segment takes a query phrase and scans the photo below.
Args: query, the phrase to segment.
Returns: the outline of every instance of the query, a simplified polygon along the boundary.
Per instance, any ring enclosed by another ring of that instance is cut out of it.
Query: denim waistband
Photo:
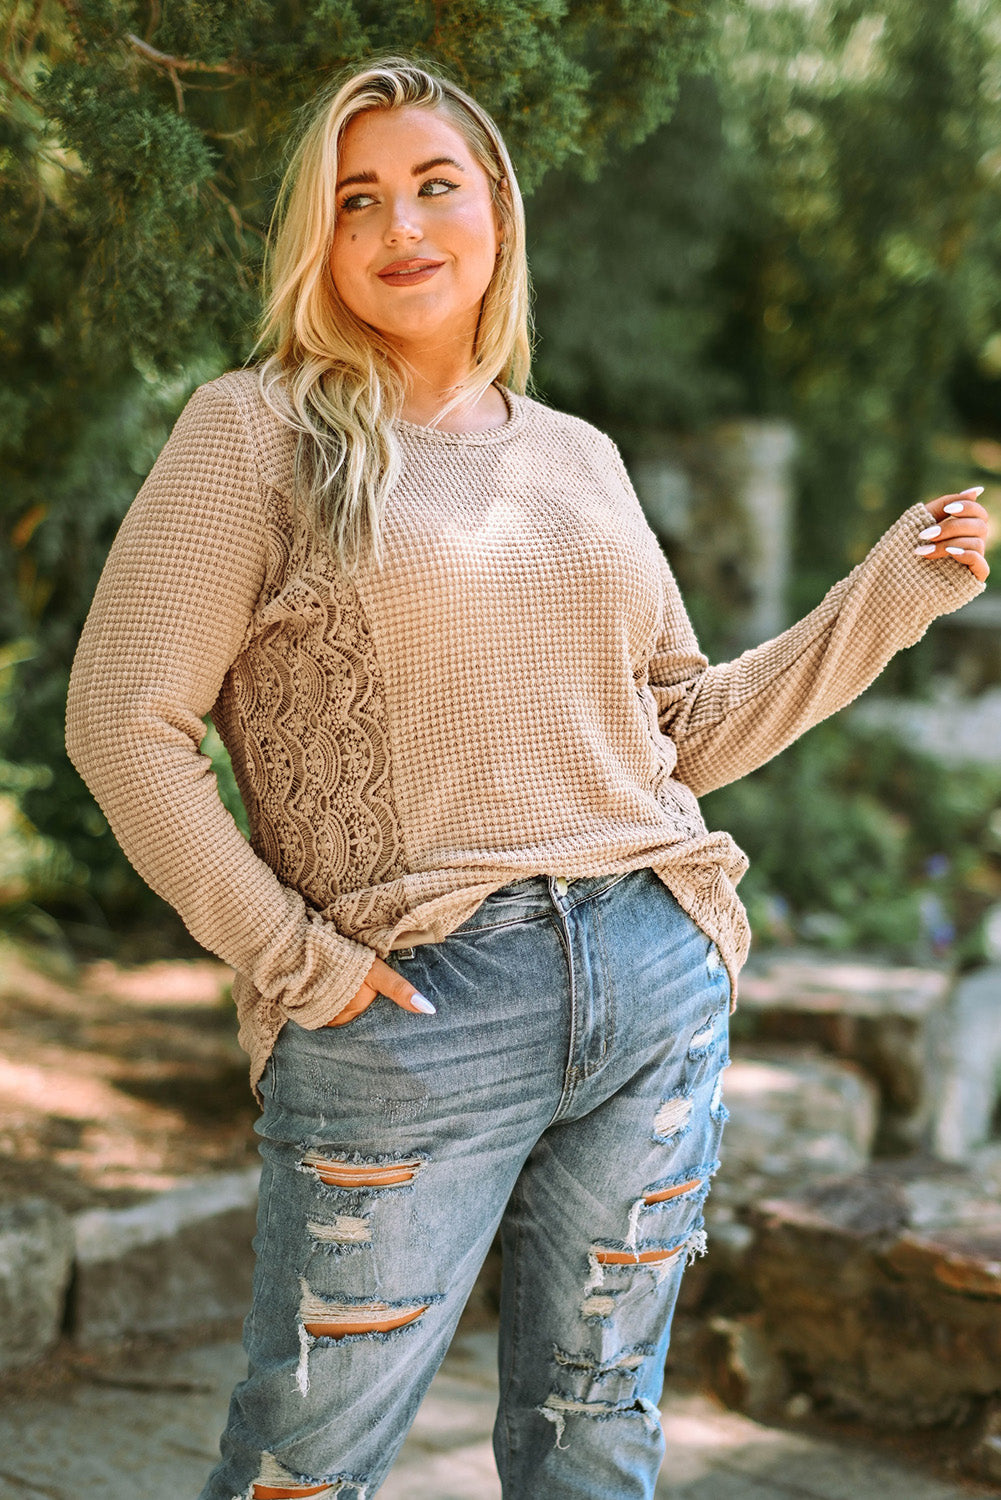
[[[557,875],[538,875],[521,878],[491,892],[474,912],[456,931],[464,932],[558,910],[564,913],[631,877],[658,878],[645,867],[639,870],[582,877],[574,879]]]

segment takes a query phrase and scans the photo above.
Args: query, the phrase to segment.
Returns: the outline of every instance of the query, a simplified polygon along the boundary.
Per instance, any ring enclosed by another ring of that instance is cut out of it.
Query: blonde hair
[[[336,215],[337,156],[343,132],[353,117],[370,110],[415,106],[441,111],[459,131],[488,178],[503,245],[481,305],[472,368],[438,417],[499,381],[520,393],[525,391],[530,367],[529,288],[523,207],[509,154],[494,120],[470,97],[451,82],[404,58],[385,58],[356,71],[320,101],[294,153],[279,194],[266,264],[266,299],[260,343],[272,348],[260,372],[261,390],[270,408],[296,432],[295,496],[347,572],[353,572],[368,553],[382,565],[381,519],[388,494],[399,475],[400,458],[392,424],[401,412],[406,392],[406,371],[399,356],[378,333],[355,316],[339,298],[329,267]]]

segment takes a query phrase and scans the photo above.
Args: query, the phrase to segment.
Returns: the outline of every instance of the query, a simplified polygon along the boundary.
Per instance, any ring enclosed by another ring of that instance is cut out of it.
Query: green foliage
[[[835,719],[818,727],[761,770],[702,799],[708,824],[728,829],[751,857],[751,867],[741,887],[759,941],[788,941],[798,937],[840,948],[877,947],[912,961],[946,953],[966,959],[980,957],[980,920],[986,908],[1001,898],[1001,769],[964,765],[961,774],[945,774],[939,762],[906,748],[895,736],[860,731],[848,721]]]
[[[71,915],[95,896],[117,919],[154,901],[136,879],[63,752],[63,710],[72,651],[113,534],[188,392],[196,382],[244,361],[254,344],[263,245],[288,142],[303,106],[344,67],[378,53],[415,53],[443,68],[497,114],[528,188],[561,163],[593,174],[616,148],[639,140],[672,114],[679,75],[705,59],[716,0],[690,0],[683,8],[662,0],[462,0],[446,7],[428,0],[171,0],[7,0],[0,47],[0,290],[0,571],[14,586],[0,591],[0,634],[25,644],[8,687],[9,714],[0,734],[24,849],[64,851],[58,889],[39,876],[36,889]],[[217,763],[224,795],[235,796],[223,755]]]
[[[715,353],[727,312],[710,275],[735,227],[719,101],[710,78],[686,78],[674,118],[651,141],[620,156],[593,184],[565,170],[548,177],[529,203],[529,250],[537,301],[538,348],[534,378],[553,404],[583,413],[626,441],[638,429],[672,427],[691,430],[729,406],[743,407],[744,391]]]
[[[1001,326],[996,291],[1001,245],[1001,33],[993,0],[887,0],[875,10],[857,0],[820,0],[815,4],[751,4],[729,16],[722,44],[728,60],[719,73],[734,192],[744,207],[744,222],[718,269],[735,311],[726,335],[745,373],[747,409],[789,415],[802,435],[799,602],[804,603],[862,554],[894,515],[927,492],[931,438],[949,422],[949,374],[963,350],[982,355]]]
[[[641,427],[690,428],[731,413],[789,417],[800,435],[800,516],[796,608],[805,607],[860,556],[899,510],[931,491],[934,433],[951,425],[952,372],[963,362],[989,376],[1001,376],[1001,149],[1001,31],[992,0],[889,0],[874,11],[859,0],[748,0],[724,13],[712,75],[684,82],[676,115],[630,155],[620,158],[592,185],[562,174],[549,178],[531,203],[533,266],[538,289],[539,379],[547,394],[614,430],[628,450]],[[951,475],[957,488],[976,476]]]

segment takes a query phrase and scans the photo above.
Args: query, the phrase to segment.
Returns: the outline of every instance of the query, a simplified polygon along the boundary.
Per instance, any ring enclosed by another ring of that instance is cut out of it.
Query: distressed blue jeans
[[[650,869],[625,874],[576,879],[540,875],[502,887],[445,941],[390,953],[389,961],[438,1007],[436,1017],[414,1016],[382,996],[345,1027],[308,1030],[286,1022],[263,1079],[262,1172],[252,1309],[244,1326],[250,1373],[233,1394],[222,1454],[200,1500],[267,1500],[304,1494],[370,1500],[386,1476],[447,1346],[498,1226],[503,1252],[499,1350],[500,1398],[493,1444],[506,1500],[650,1500],[664,1453],[657,1407],[674,1308],[685,1263],[705,1248],[703,1210],[726,1116],[720,1083],[728,1058],[729,982],[716,949]]]

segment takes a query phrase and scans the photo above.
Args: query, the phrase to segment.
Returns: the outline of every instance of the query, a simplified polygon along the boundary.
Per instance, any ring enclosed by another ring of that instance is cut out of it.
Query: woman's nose
[[[412,205],[401,201],[391,202],[386,231],[387,243],[414,242],[421,238],[423,232],[419,223],[419,216],[414,213]]]

